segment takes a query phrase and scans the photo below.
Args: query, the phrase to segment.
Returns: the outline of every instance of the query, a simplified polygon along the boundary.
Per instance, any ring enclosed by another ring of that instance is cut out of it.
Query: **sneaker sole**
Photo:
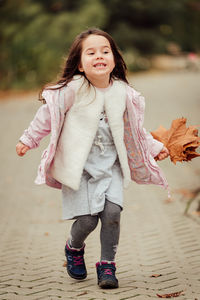
[[[87,276],[87,272],[85,275],[79,276],[75,275],[71,273],[70,272],[67,268],[68,275],[72,278],[78,280],[82,280],[86,278]]]
[[[104,289],[112,289],[120,287],[118,286],[118,282],[115,282],[107,280],[104,280],[98,283],[99,287],[103,288]]]

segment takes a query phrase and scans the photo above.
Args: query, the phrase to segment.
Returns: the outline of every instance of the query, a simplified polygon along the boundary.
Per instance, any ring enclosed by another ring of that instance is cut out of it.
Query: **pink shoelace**
[[[81,256],[78,256],[74,257],[74,265],[76,266],[84,264],[83,263],[83,257]]]
[[[107,275],[112,275],[112,271],[108,268],[106,269],[104,269],[104,273]]]

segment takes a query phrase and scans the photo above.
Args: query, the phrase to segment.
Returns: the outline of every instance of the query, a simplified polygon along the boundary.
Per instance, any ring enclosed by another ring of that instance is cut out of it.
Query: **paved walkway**
[[[114,290],[100,290],[96,283],[95,263],[99,258],[100,251],[99,234],[99,228],[88,237],[86,244],[86,262],[88,270],[88,278],[83,281],[76,281],[68,277],[64,265],[64,244],[72,221],[66,222],[61,221],[61,192],[44,186],[38,187],[33,183],[41,153],[48,141],[44,141],[39,149],[30,151],[23,159],[16,156],[15,151],[15,144],[22,131],[28,124],[39,105],[33,96],[29,95],[26,101],[17,98],[4,102],[0,102],[1,153],[0,206],[0,299],[36,300],[43,299],[85,299],[89,300],[96,299],[116,300],[135,299],[159,299],[157,294],[163,295],[169,293],[184,291],[177,299],[200,300],[200,218],[192,216],[192,211],[198,205],[195,201],[189,212],[191,217],[184,216],[183,211],[185,206],[179,194],[173,193],[174,202],[166,203],[167,193],[158,187],[150,186],[140,186],[133,183],[125,193],[125,203],[122,218],[121,234],[117,257],[117,271],[120,287]],[[188,117],[188,124],[199,124],[200,98],[200,75],[196,73],[165,74],[137,75],[133,80],[135,88],[142,91],[147,100],[145,126],[153,131],[160,123],[168,128],[172,119],[183,116]],[[199,186],[200,170],[200,158],[190,163],[180,164],[175,166],[168,160],[159,163],[165,172],[172,190],[183,188],[189,189]],[[151,277],[156,274],[162,276]]]

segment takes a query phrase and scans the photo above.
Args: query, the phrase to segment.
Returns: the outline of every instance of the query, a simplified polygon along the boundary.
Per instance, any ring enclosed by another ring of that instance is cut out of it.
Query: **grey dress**
[[[62,185],[63,213],[63,219],[71,219],[83,215],[95,215],[104,210],[105,199],[117,204],[122,208],[123,204],[123,181],[122,174],[116,150],[105,112],[102,112],[100,118],[98,130],[86,162],[82,176],[79,190],[75,191],[64,185]]]

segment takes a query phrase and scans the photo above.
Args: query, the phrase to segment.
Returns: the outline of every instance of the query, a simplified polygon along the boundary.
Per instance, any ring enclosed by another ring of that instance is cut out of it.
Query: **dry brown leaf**
[[[183,162],[181,161],[189,161],[194,158],[200,156],[200,154],[195,151],[200,145],[200,137],[198,137],[198,130],[196,126],[192,126],[186,127],[186,123],[187,119],[185,118],[181,118],[172,121],[171,128],[168,130],[161,126],[155,131],[151,133],[153,137],[164,144],[168,148],[171,161],[172,161],[175,165],[177,161]]]
[[[195,211],[191,212],[191,214],[198,216],[200,216],[200,211]]]
[[[88,294],[88,292],[86,291],[83,292],[77,295],[78,296],[82,296]]]
[[[190,199],[194,197],[195,195],[196,194],[192,191],[188,189],[180,189],[173,191],[180,194],[185,198],[186,198]]]
[[[162,276],[162,274],[152,274],[151,277],[155,277],[156,278]]]
[[[49,235],[49,232],[45,232],[44,235],[47,236]]]
[[[67,266],[67,262],[66,260],[63,264],[63,267],[66,267]]]
[[[156,131],[152,132],[151,133],[153,137],[159,141],[163,141],[161,142],[165,145],[167,145],[168,140],[169,138],[168,134],[168,130],[164,128],[164,127],[160,125],[160,126]]]
[[[183,294],[184,292],[185,291],[180,291],[178,292],[172,293],[160,295],[161,294],[155,294],[160,298],[170,298],[177,297]]]
[[[174,198],[173,200],[171,197],[166,199],[165,198],[164,203],[168,204],[174,202]]]

